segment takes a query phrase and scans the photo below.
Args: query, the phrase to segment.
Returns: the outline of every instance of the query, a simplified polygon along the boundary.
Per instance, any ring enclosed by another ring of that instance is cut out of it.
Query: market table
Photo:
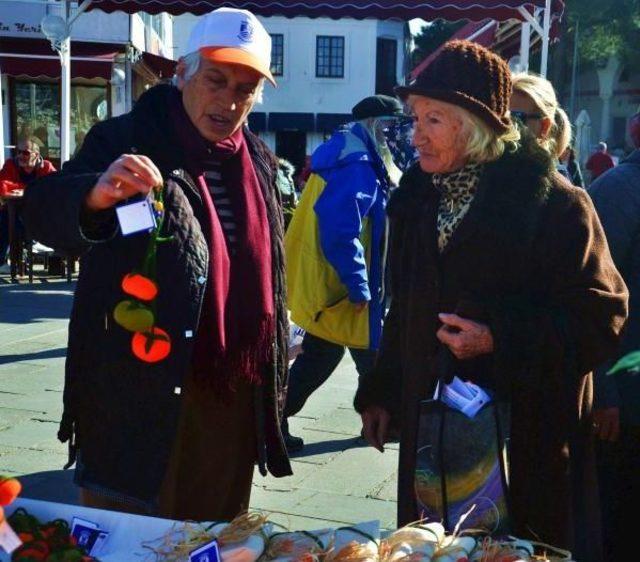
[[[110,535],[99,558],[100,562],[150,562],[157,559],[149,549],[144,548],[143,543],[157,540],[174,530],[183,526],[184,522],[154,517],[144,516],[38,500],[19,498],[5,509],[8,518],[17,508],[23,508],[43,522],[58,519],[65,519],[70,525],[74,516],[96,523],[102,529],[109,531]],[[371,521],[352,526],[376,539],[380,536],[379,521]],[[320,537],[332,533],[331,528],[313,532]],[[10,556],[1,551],[0,562],[10,562]],[[336,540],[336,547],[342,546]]]

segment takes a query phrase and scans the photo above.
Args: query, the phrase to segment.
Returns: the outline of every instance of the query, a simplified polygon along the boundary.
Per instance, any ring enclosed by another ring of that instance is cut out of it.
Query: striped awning
[[[93,0],[88,9],[99,9],[106,12],[121,11],[131,13],[141,11],[154,14],[162,12],[167,12],[175,15],[185,13],[203,14],[220,7],[231,7],[245,9],[262,16],[273,16],[277,15],[289,17],[304,16],[308,17],[398,19],[409,20],[415,18],[430,20],[440,18],[450,20],[465,19],[475,21],[480,21],[488,18],[499,21],[511,19],[523,19],[518,8],[524,7],[531,11],[535,8],[545,8],[545,0]],[[563,11],[565,3],[561,0],[552,0],[552,17],[559,17]]]
[[[0,37],[0,69],[3,74],[13,76],[59,78],[61,74],[60,61],[59,56],[52,49],[49,42],[43,39]],[[100,78],[108,81],[111,77],[113,61],[117,54],[125,51],[125,45],[105,43],[99,43],[72,41],[71,46],[70,68],[71,78],[83,78],[87,79]]]

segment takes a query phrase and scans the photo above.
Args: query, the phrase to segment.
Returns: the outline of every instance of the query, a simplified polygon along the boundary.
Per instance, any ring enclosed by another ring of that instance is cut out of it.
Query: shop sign
[[[40,22],[46,11],[42,5],[20,2],[0,2],[0,35],[6,36],[23,37],[44,37],[41,30]]]

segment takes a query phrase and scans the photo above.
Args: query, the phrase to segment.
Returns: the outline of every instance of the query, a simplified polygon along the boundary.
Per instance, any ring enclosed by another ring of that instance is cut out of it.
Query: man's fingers
[[[155,164],[146,156],[130,155],[123,155],[119,160],[120,165],[136,175],[153,187],[162,183],[162,176]]]
[[[137,175],[125,169],[120,169],[111,173],[108,182],[113,188],[111,193],[114,197],[121,198],[126,198],[139,193],[146,194],[152,189],[152,185],[142,179]]]

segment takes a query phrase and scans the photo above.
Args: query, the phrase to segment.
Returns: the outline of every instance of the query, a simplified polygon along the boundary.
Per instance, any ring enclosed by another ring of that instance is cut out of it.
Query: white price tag
[[[22,545],[22,542],[5,519],[0,525],[0,546],[6,553],[11,554],[15,550]]]
[[[156,227],[156,223],[155,216],[153,212],[151,201],[148,199],[145,200],[116,207],[116,212],[122,233],[125,236],[139,232],[148,231]]]

